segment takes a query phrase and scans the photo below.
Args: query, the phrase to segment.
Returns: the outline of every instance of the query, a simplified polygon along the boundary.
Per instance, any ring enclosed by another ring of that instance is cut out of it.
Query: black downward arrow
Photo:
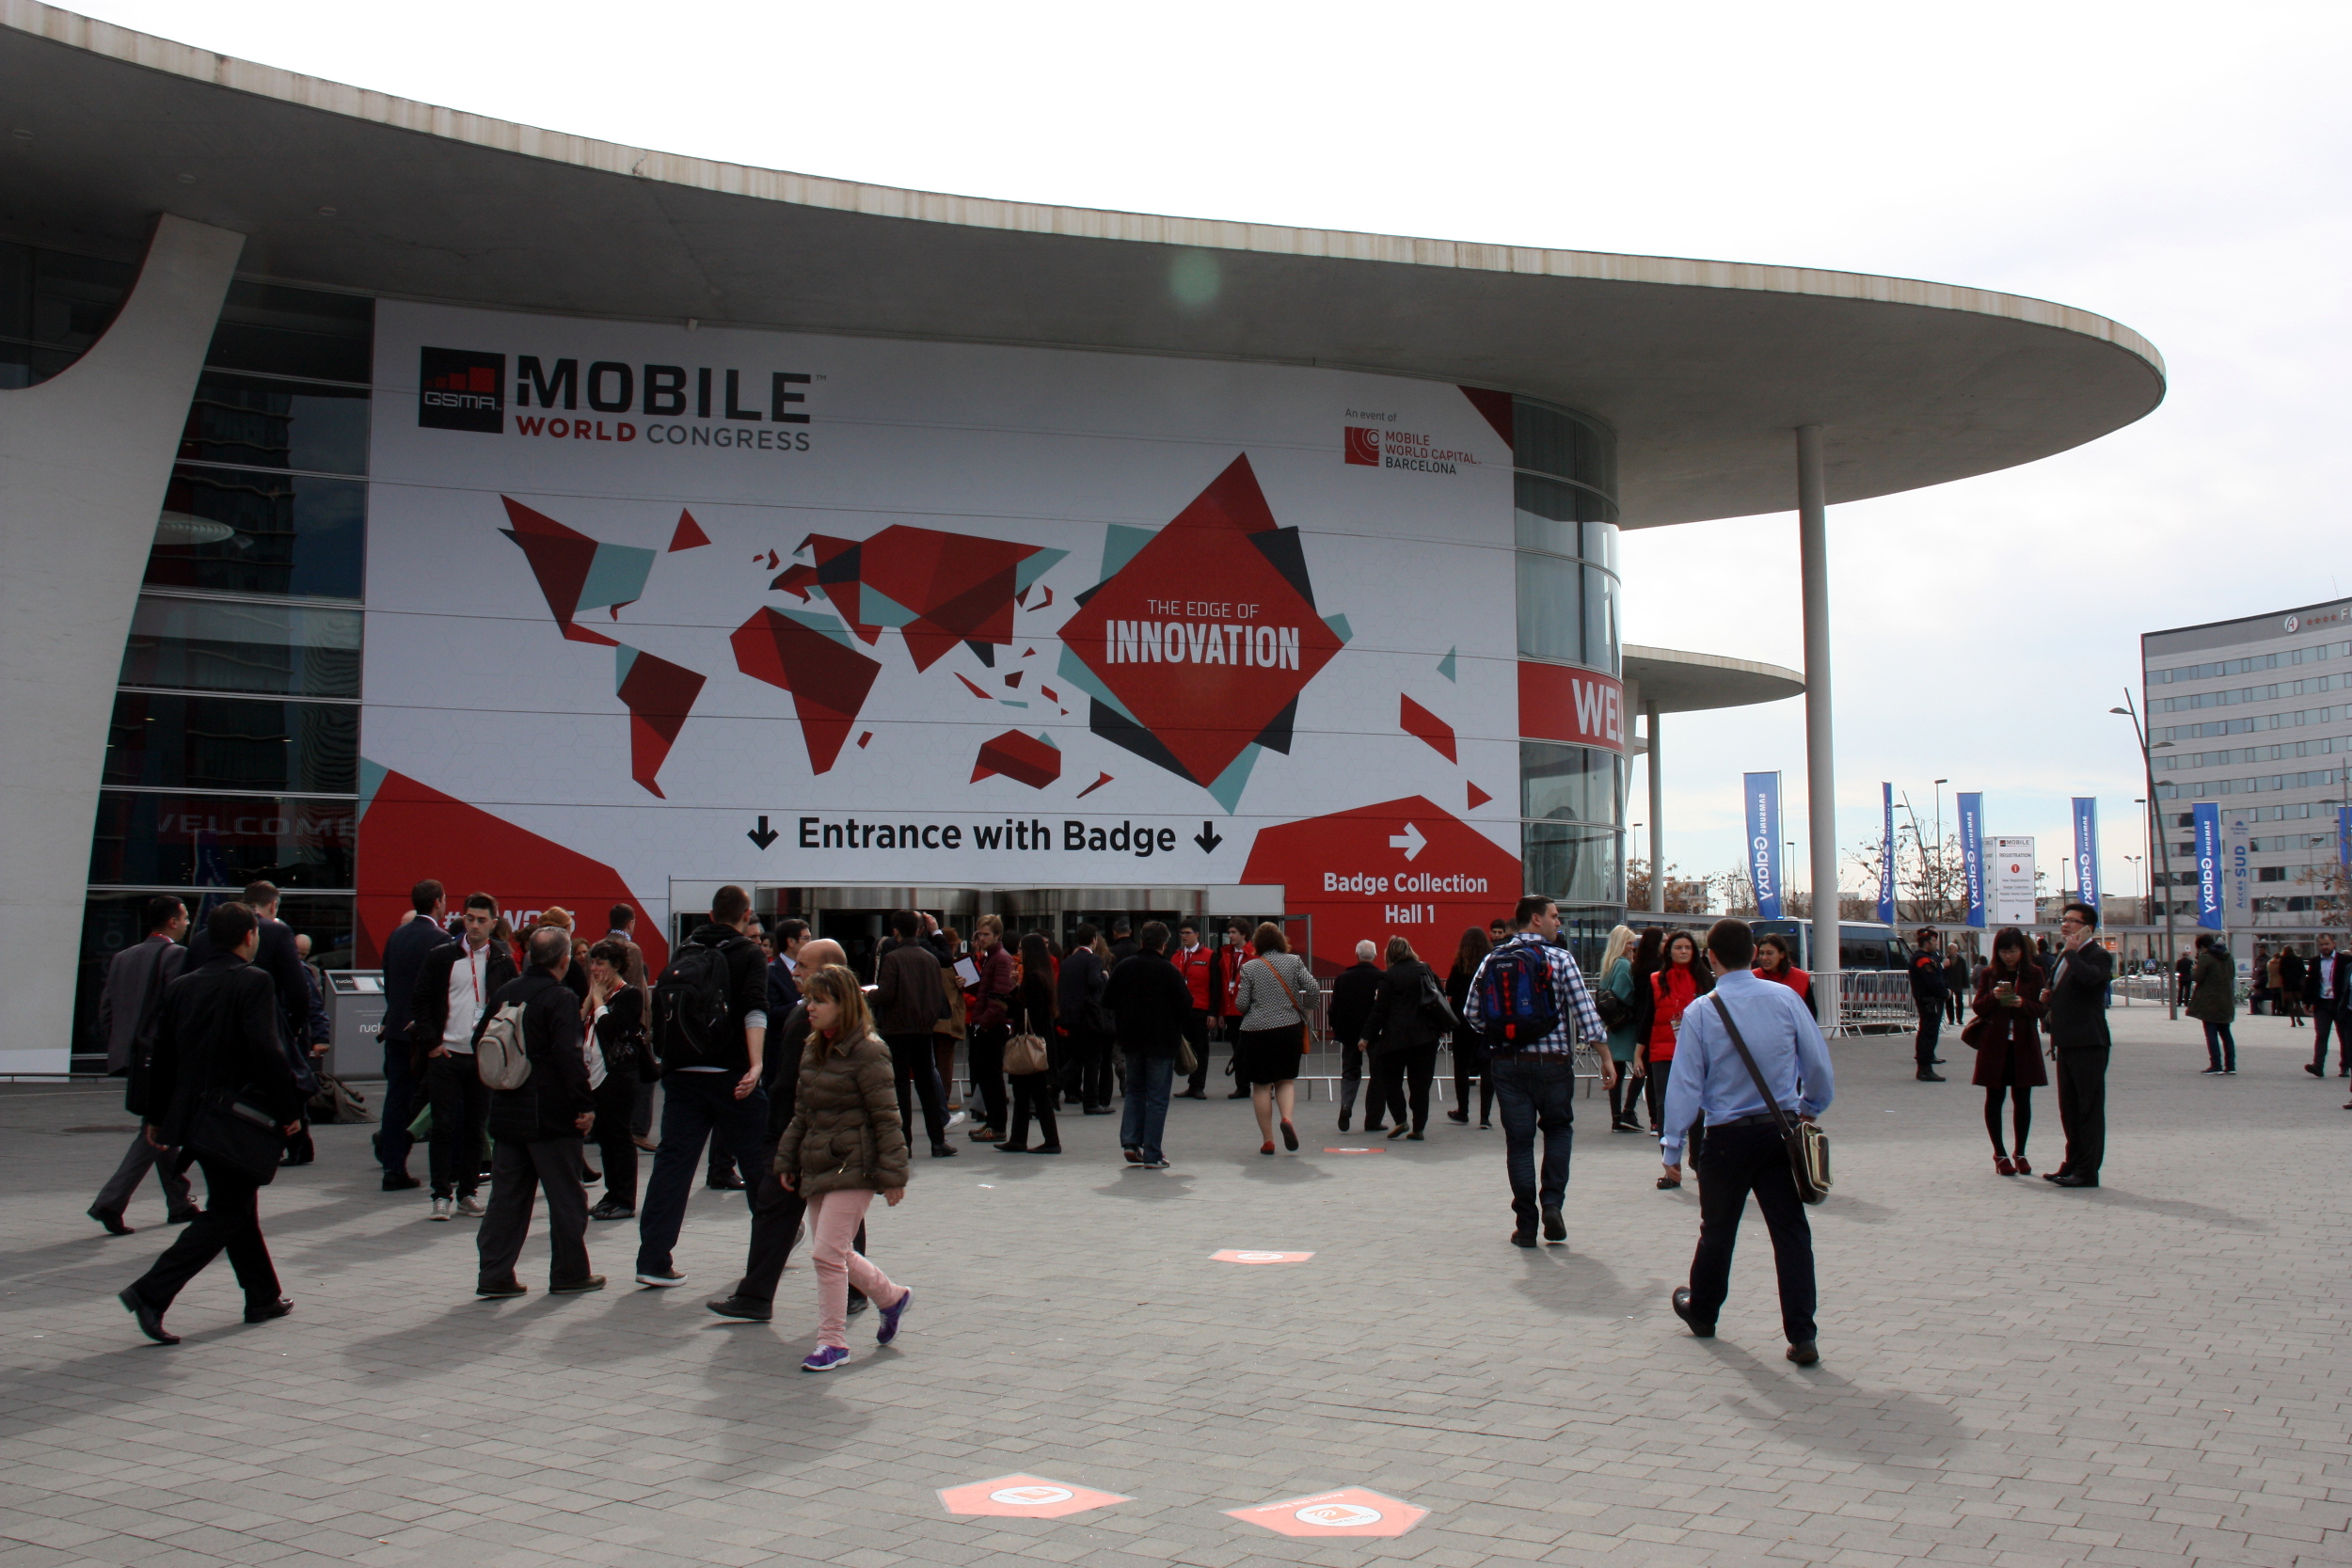
[[[1213,820],[1204,820],[1202,832],[1195,836],[1194,840],[1204,852],[1213,853],[1224,840],[1216,833]]]
[[[763,815],[758,817],[756,829],[747,832],[746,836],[764,851],[781,835],[770,828],[768,816]]]

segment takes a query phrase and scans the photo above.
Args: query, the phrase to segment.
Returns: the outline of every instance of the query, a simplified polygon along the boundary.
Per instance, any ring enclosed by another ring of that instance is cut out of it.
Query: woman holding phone
[[[1994,938],[1993,958],[1979,979],[1971,1009],[1976,1016],[1962,1037],[1977,1051],[1977,1063],[1971,1083],[1985,1088],[1984,1119],[1993,1147],[1994,1169],[2001,1175],[2032,1174],[2025,1150],[2031,1124],[2030,1091],[2048,1083],[2040,1047],[2040,1021],[2042,1016],[2043,972],[2018,927],[2003,927]],[[2013,1156],[2003,1147],[2001,1118],[2004,1097],[2013,1092]]]

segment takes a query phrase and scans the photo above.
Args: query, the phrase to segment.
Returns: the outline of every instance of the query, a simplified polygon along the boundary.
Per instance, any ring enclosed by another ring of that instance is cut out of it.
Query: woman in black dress
[[[1236,1079],[1247,1077],[1262,1138],[1261,1154],[1273,1155],[1278,1120],[1283,1146],[1295,1153],[1299,1144],[1294,1124],[1295,1088],[1304,1053],[1311,1045],[1311,1024],[1320,990],[1306,963],[1289,951],[1281,927],[1268,921],[1258,926],[1252,941],[1257,955],[1241,967],[1235,1004],[1242,1019],[1233,1052]]]
[[[1962,1037],[1978,1052],[1972,1083],[1985,1089],[1984,1118],[1993,1146],[1994,1169],[2001,1175],[2032,1174],[2025,1152],[2031,1123],[2030,1092],[2048,1082],[2042,1059],[2039,1022],[2042,1015],[2043,973],[2018,927],[2004,927],[1995,937],[1992,960],[1979,978],[1972,1006],[1974,1017]],[[2001,1118],[2004,1097],[2013,1091],[2013,1156],[2003,1147]]]

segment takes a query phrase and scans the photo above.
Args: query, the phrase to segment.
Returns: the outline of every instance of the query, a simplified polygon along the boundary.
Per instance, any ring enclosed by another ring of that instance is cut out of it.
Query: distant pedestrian
[[[473,1053],[475,1030],[492,996],[518,975],[508,946],[496,939],[497,905],[490,894],[475,893],[464,901],[462,940],[430,948],[418,967],[410,1003],[412,1038],[418,1042],[432,1120],[430,1139],[431,1218],[445,1222],[457,1215],[479,1219],[487,1212],[477,1194],[484,1165],[490,1093],[479,1077]]]
[[[2111,1041],[2106,1012],[2107,988],[2112,979],[2112,955],[2095,939],[2098,915],[2090,906],[2077,902],[2065,905],[2060,921],[2061,949],[2053,958],[2043,995],[2049,1032],[2057,1061],[2059,1111],[2066,1136],[2066,1154],[2060,1168],[2044,1178],[2064,1187],[2097,1187],[2104,1158],[2106,1132],[2105,1097]]]
[[[1391,936],[1387,948],[1388,962],[1363,1037],[1372,1060],[1371,1101],[1386,1109],[1391,1124],[1388,1137],[1424,1138],[1438,1045],[1447,1028],[1431,1017],[1434,1011],[1451,1013],[1432,972],[1403,936]],[[1272,1152],[1271,1143],[1262,1152]]]
[[[1480,1130],[1490,1130],[1494,1090],[1481,1033],[1460,1022],[1473,978],[1492,944],[1486,933],[1474,927],[1466,928],[1456,946],[1445,986],[1447,1000],[1457,1022],[1451,1038],[1455,1106],[1447,1116],[1457,1124],[1468,1124],[1470,1080],[1477,1080],[1479,1098],[1478,1123]]]
[[[1670,1125],[1664,1118],[1664,1101],[1670,1090],[1681,1022],[1689,1006],[1713,990],[1712,974],[1698,958],[1697,939],[1689,931],[1676,931],[1666,937],[1661,967],[1650,978],[1651,1000],[1650,1029],[1635,1069],[1645,1077],[1645,1090],[1652,1124],[1662,1135]],[[1656,1181],[1660,1189],[1677,1188],[1682,1182],[1678,1159]],[[1704,1125],[1691,1134],[1692,1152],[1695,1155],[1704,1144]]]
[[[1087,1116],[1109,1114],[1112,1074],[1108,1058],[1111,1043],[1101,1001],[1108,976],[1103,961],[1107,950],[1095,926],[1083,922],[1074,930],[1073,946],[1060,964],[1057,983],[1057,1027],[1069,1069],[1062,1082],[1066,1091]]]
[[[1779,1126],[1782,1116],[1810,1121],[1826,1110],[1834,1099],[1834,1074],[1827,1047],[1810,1010],[1790,989],[1767,983],[1752,973],[1753,931],[1744,922],[1724,919],[1708,933],[1708,965],[1717,979],[1710,999],[1686,1012],[1668,1098],[1661,1157],[1670,1169],[1679,1162],[1682,1130],[1697,1121],[1710,1129],[1706,1148],[1692,1156],[1700,1191],[1701,1228],[1687,1287],[1673,1291],[1671,1306],[1697,1338],[1713,1338],[1726,1294],[1739,1226],[1751,1193],[1772,1236],[1788,1359],[1804,1367],[1818,1363],[1817,1287],[1809,1225]],[[1731,1041],[1734,1025],[1753,1060],[1754,1072]],[[1770,1101],[1756,1089],[1757,1075],[1770,1091]]]
[[[1946,1006],[1945,1022],[1957,1025],[1962,1022],[1964,999],[1969,995],[1969,967],[1966,957],[1955,947],[1949,954],[1945,963]]]
[[[1922,927],[1915,932],[1915,946],[1910,961],[1909,978],[1918,1020],[1915,1047],[1915,1079],[1922,1082],[1945,1082],[1933,1069],[1942,1060],[1936,1053],[1948,989],[1938,950],[1941,936],[1934,928]]]
[[[2203,1075],[2233,1075],[2235,1049],[2233,1027],[2236,1008],[2234,959],[2218,940],[2201,934],[2197,940],[2198,954],[2192,974],[2192,992],[2186,1011],[2202,1023],[2209,1062]]]
[[[1611,930],[1598,969],[1600,990],[1616,999],[1613,1008],[1617,1021],[1608,1026],[1608,1052],[1618,1075],[1609,1089],[1612,1132],[1638,1132],[1639,1126],[1633,1119],[1633,1106],[1640,1081],[1633,1076],[1641,1009],[1637,1005],[1633,958],[1640,940],[1629,927],[1620,925]]]
[[[1205,1091],[1210,1061],[1210,1026],[1215,1002],[1215,954],[1202,941],[1196,922],[1188,919],[1178,922],[1175,945],[1168,956],[1184,978],[1194,1005],[1186,1024],[1186,1038],[1195,1054],[1195,1065],[1187,1085],[1188,1096],[1200,1099]],[[1245,1086],[1236,1082],[1236,1090]]]
[[[1296,1080],[1304,1053],[1311,1047],[1311,1022],[1320,990],[1306,963],[1288,950],[1287,939],[1278,923],[1261,923],[1252,938],[1258,956],[1242,968],[1239,1000],[1243,1009],[1242,1028],[1234,1048],[1237,1078],[1246,1072],[1263,1144],[1262,1153],[1272,1154],[1278,1123],[1284,1147],[1295,1152],[1300,1145],[1293,1121]]]
[[[2343,1027],[2344,1004],[2352,995],[2346,982],[2352,975],[2352,957],[2337,952],[2334,935],[2323,932],[2317,939],[2317,952],[2306,968],[2303,997],[2311,1017],[2314,1038],[2314,1058],[2304,1069],[2315,1077],[2326,1076],[2328,1047],[2331,1031],[2337,1035],[2339,1064],[2344,1075],[2352,1077],[2352,1038],[2346,1038]]]
[[[1655,996],[1652,979],[1663,963],[1667,931],[1661,927],[1645,927],[1636,944],[1630,961],[1636,1010],[1632,1027],[1634,1049],[1632,1065],[1620,1079],[1624,1119],[1629,1127],[1634,1127],[1637,1108],[1645,1115],[1649,1134],[1656,1137],[1662,1110],[1662,1089],[1656,1101],[1650,1101],[1645,1059],[1655,1015]]]
[[[1341,1078],[1337,1129],[1350,1132],[1352,1115],[1361,1085],[1365,1053],[1362,1043],[1381,983],[1381,972],[1376,962],[1380,949],[1370,940],[1359,940],[1355,945],[1355,963],[1333,977],[1327,1012],[1328,1028],[1341,1052]],[[1383,1105],[1376,1097],[1366,1103],[1365,1132],[1379,1131]]]
[[[2306,963],[2298,949],[2291,944],[2283,946],[2274,960],[2278,1006],[2289,1018],[2291,1027],[2304,1027],[2304,1007],[2302,996],[2306,972]]]
[[[491,1197],[478,1235],[478,1297],[512,1298],[528,1292],[515,1273],[539,1193],[546,1196],[550,1252],[549,1293],[575,1293],[603,1289],[605,1276],[592,1273],[584,1240],[589,1212],[581,1180],[585,1136],[594,1125],[596,1101],[582,1048],[580,1000],[564,981],[572,961],[570,929],[548,925],[532,932],[527,951],[529,970],[496,991],[475,1033],[476,1060],[484,1036],[508,1008],[520,1009],[520,1036],[530,1071],[519,1085],[491,1092],[488,1125],[493,1140]]]
[[[118,952],[110,960],[99,1000],[99,1030],[106,1044],[109,1074],[127,1078],[125,1110],[143,1117],[150,1107],[150,1070],[165,990],[183,971],[188,950],[179,943],[190,926],[185,902],[168,895],[147,898],[143,910],[145,939]],[[174,1148],[160,1148],[149,1140],[143,1122],[119,1164],[88,1208],[87,1214],[114,1236],[135,1233],[126,1219],[126,1208],[151,1167],[167,1201],[167,1224],[188,1224],[199,1212]]]
[[[2179,953],[2174,960],[2174,980],[2177,1005],[2185,1006],[2190,1002],[2193,990],[2193,956],[2188,953]]]
[[[914,1105],[919,1102],[930,1153],[935,1158],[953,1157],[957,1151],[946,1140],[946,1089],[938,1079],[932,1045],[934,1025],[946,1010],[939,980],[940,962],[937,951],[920,940],[921,921],[913,910],[898,910],[888,917],[894,942],[876,960],[876,989],[870,1000],[873,1020],[893,1057],[902,1127],[912,1129]]]
[[[1168,936],[1165,926],[1155,921],[1144,925],[1137,951],[1112,967],[1104,996],[1124,1060],[1125,1085],[1120,1142],[1127,1164],[1152,1169],[1168,1168],[1163,1143],[1174,1068],[1190,1006],[1190,995],[1182,976],[1163,954]]]
[[[1012,1092],[1012,1112],[1008,1136],[997,1145],[999,1152],[1057,1155],[1062,1152],[1056,1117],[1054,1078],[1050,1063],[1038,1070],[1009,1075]],[[1045,937],[1032,930],[1022,937],[1020,972],[1009,1011],[1015,1032],[1050,1041],[1054,1037],[1057,1005],[1055,972]],[[1028,1137],[1032,1117],[1037,1121],[1040,1142],[1031,1147]]]
[[[412,885],[412,914],[387,937],[382,945],[380,983],[386,999],[380,1023],[384,1072],[383,1111],[374,1148],[382,1170],[381,1190],[388,1192],[413,1190],[422,1183],[407,1170],[407,1160],[415,1141],[407,1130],[428,1100],[424,1063],[428,1043],[418,1039],[412,1030],[415,984],[425,958],[433,950],[456,941],[446,928],[449,906],[442,882],[427,878]]]
[[[644,990],[628,980],[628,943],[608,937],[589,950],[590,992],[585,1006],[588,1045],[601,1074],[592,1085],[596,1119],[592,1130],[602,1162],[603,1197],[589,1213],[592,1221],[610,1222],[633,1218],[636,1214],[639,1151],[631,1127],[640,1085],[647,1081],[653,1068]]]
[[[946,1005],[946,1014],[934,1024],[932,1049],[945,1097],[945,1107],[951,1115],[965,1108],[956,1069],[958,1051],[964,1046],[968,1031],[968,1008],[964,990],[955,966],[967,954],[961,933],[953,927],[943,929],[940,981]]]
[[[972,955],[978,977],[966,988],[969,1031],[967,1050],[970,1075],[980,1105],[977,1125],[968,1136],[974,1141],[992,1142],[1002,1140],[1008,1121],[1007,1087],[1003,1067],[1003,1049],[1010,1032],[1009,1007],[1016,981],[1015,965],[1003,945],[1001,918],[992,912],[978,917],[972,938]]]
[[[2033,1174],[2026,1151],[2031,1125],[2031,1090],[2046,1085],[2040,1037],[2044,974],[2032,958],[2022,931],[2013,927],[2001,929],[1994,939],[1993,961],[1981,972],[1971,1007],[1977,1018],[1962,1037],[1976,1050],[1976,1066],[1970,1082],[1985,1089],[1984,1120],[1999,1175]],[[2013,1157],[2002,1141],[2002,1114],[2005,1096],[2012,1096]]]
[[[217,907],[206,920],[208,958],[166,987],[150,1062],[143,1133],[155,1150],[178,1149],[175,1163],[183,1171],[191,1160],[204,1170],[208,1189],[206,1206],[141,1277],[117,1297],[150,1338],[167,1345],[180,1342],[162,1322],[180,1291],[214,1259],[225,1250],[245,1297],[245,1322],[254,1324],[285,1316],[293,1307],[283,1296],[260,1226],[257,1193],[273,1178],[274,1150],[257,1149],[261,1169],[214,1143],[205,1122],[224,1116],[218,1100],[254,1111],[287,1138],[298,1132],[301,1096],[281,1041],[282,1016],[273,977],[252,964],[261,945],[261,921],[248,907],[232,902]]]
[[[1555,940],[1562,925],[1555,901],[1530,894],[1517,907],[1518,932],[1487,954],[1471,984],[1463,1022],[1482,1031],[1502,1117],[1515,1225],[1509,1240],[1519,1247],[1535,1247],[1538,1234],[1554,1243],[1566,1240],[1564,1206],[1572,1152],[1576,1045],[1581,1038],[1599,1044],[1606,1033],[1575,960]],[[1614,1066],[1604,1056],[1601,1064],[1604,1085],[1615,1080]],[[1539,1131],[1544,1141],[1539,1173],[1534,1146]]]

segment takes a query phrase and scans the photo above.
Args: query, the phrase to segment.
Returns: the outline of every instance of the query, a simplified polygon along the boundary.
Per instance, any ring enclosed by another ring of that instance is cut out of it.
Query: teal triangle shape
[[[1255,762],[1263,749],[1254,742],[1246,746],[1235,759],[1208,787],[1211,797],[1231,816],[1236,811],[1239,800],[1246,787]]]
[[[632,603],[642,597],[658,553],[654,549],[598,543],[581,588],[577,607],[581,610],[611,607]]]
[[[1153,531],[1115,524],[1106,526],[1101,577],[1101,580],[1106,581],[1122,570],[1153,537]]]
[[[1142,727],[1141,722],[1069,645],[1064,644],[1057,670],[1059,677],[1117,712],[1131,722]]]
[[[920,618],[919,613],[900,604],[869,586],[861,584],[858,597],[862,622],[866,625],[886,627],[903,627]]]
[[[1458,647],[1450,647],[1449,652],[1438,663],[1437,667],[1438,673],[1450,683],[1457,683],[1456,657],[1458,652]]]
[[[799,624],[828,637],[846,648],[851,647],[851,641],[846,627],[837,620],[782,609],[776,612]]]
[[[616,664],[615,688],[616,692],[625,685],[640,651],[625,645],[615,645]]]
[[[1346,616],[1343,613],[1325,617],[1324,621],[1339,640],[1343,646],[1352,641],[1352,628]]]
[[[1023,560],[1016,567],[1016,592],[1025,592],[1047,571],[1065,558],[1069,552],[1061,549],[1041,548]]]
[[[357,817],[363,818],[389,770],[381,765],[376,764],[363,755],[358,760],[358,792],[359,796]]]
[[[1036,732],[1036,738],[1050,748],[1057,751],[1060,749],[1050,734],[1044,731]]]

